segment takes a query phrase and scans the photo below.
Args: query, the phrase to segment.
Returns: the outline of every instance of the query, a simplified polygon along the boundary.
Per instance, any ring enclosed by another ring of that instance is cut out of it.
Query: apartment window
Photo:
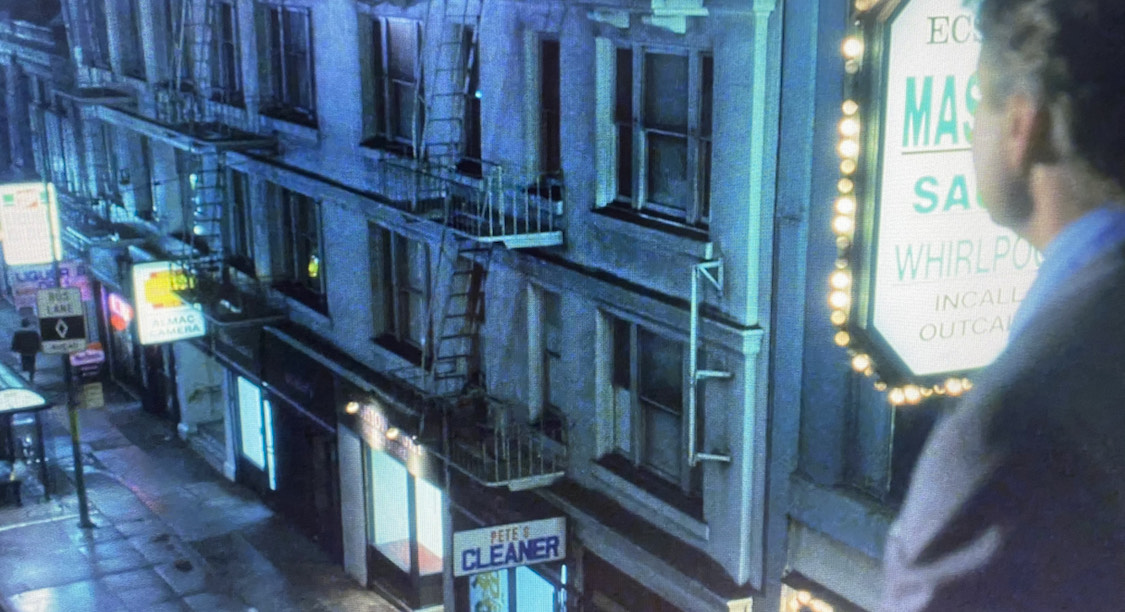
[[[283,189],[281,193],[285,272],[288,282],[283,283],[281,288],[288,291],[291,297],[323,313],[327,312],[325,270],[319,202],[308,196]]]
[[[263,112],[282,119],[315,126],[315,95],[312,44],[312,33],[311,13],[309,9],[289,7],[266,7],[265,11],[266,33],[266,52],[268,71],[264,78],[268,100]]]
[[[106,13],[106,0],[86,0],[81,5],[86,14],[86,23],[90,24],[88,28],[78,28],[84,44],[84,65],[105,68],[109,67],[109,54],[108,27]]]
[[[480,175],[482,171],[481,126],[481,106],[479,41],[474,28],[462,25],[462,57],[466,59],[464,65],[467,69],[467,88],[464,106],[463,124],[463,140],[462,159],[459,165],[462,171],[475,175]]]
[[[560,44],[558,40],[544,39],[539,42],[539,115],[540,121],[539,144],[539,169],[541,174],[555,176],[561,173],[561,130],[560,119],[561,113]]]
[[[120,20],[118,30],[121,35],[120,43],[121,69],[125,75],[141,79],[145,79],[145,69],[139,8],[137,0],[116,0],[118,9],[116,17]]]
[[[373,145],[402,149],[404,153],[411,154],[418,139],[421,135],[423,112],[419,53],[421,38],[421,23],[413,20],[376,18],[372,20],[372,59],[374,74],[372,123],[370,127]]]
[[[420,364],[427,331],[426,321],[430,282],[430,265],[429,252],[425,242],[410,239],[377,226],[373,226],[375,250],[375,269],[379,270],[379,280],[374,289],[377,294],[373,301],[381,306],[381,315],[375,318],[380,341],[410,360]]]
[[[643,48],[617,47],[613,58],[614,94],[612,112],[616,144],[614,204],[656,216],[705,227],[709,218],[713,61],[710,54],[666,52]]]
[[[614,417],[613,452],[639,471],[635,474],[642,483],[658,481],[677,487],[680,494],[697,497],[701,487],[698,468],[688,467],[685,446],[686,417],[685,402],[688,375],[685,342],[668,338],[648,328],[623,319],[610,317],[612,333],[612,390]],[[702,423],[702,411],[699,411],[698,423]]]
[[[93,159],[97,180],[98,197],[116,201],[120,201],[119,166],[117,159],[117,144],[111,127],[105,123],[97,122],[93,142]]]
[[[243,91],[241,74],[237,14],[232,2],[216,2],[215,7],[215,25],[212,35],[210,66],[211,76],[211,99],[227,104],[239,106],[243,104]]]
[[[229,193],[228,201],[223,213],[223,227],[224,249],[229,265],[251,276],[256,276],[252,242],[252,231],[253,225],[249,200],[248,176],[242,172],[228,169]]]
[[[566,385],[563,379],[562,352],[563,333],[560,294],[542,288],[539,293],[541,344],[541,354],[540,358],[542,370],[541,401],[542,405],[541,428],[546,436],[563,444],[567,444],[567,428],[565,414],[562,408],[565,402]]]
[[[166,0],[165,6],[169,66],[169,73],[172,79],[178,79],[178,84],[192,84],[194,80],[194,28],[202,25],[202,20],[192,15],[192,0]]]

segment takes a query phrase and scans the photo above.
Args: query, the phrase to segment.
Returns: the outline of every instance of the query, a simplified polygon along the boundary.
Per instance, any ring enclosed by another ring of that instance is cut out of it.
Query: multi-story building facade
[[[629,610],[861,609],[875,606],[882,541],[931,415],[890,411],[883,396],[851,371],[826,316],[824,279],[836,263],[830,209],[837,190],[836,124],[845,80],[838,50],[850,17],[846,2],[747,0],[387,0],[65,0],[45,23],[67,26],[63,66],[44,72],[27,39],[10,39],[28,18],[4,21],[4,104],[0,163],[36,170],[59,189],[67,252],[90,268],[97,335],[107,353],[107,374],[167,417],[224,474],[253,488],[323,546],[353,577],[408,609]],[[561,559],[461,575],[504,563],[457,547],[456,532],[565,517]],[[165,262],[174,290],[206,317],[204,334],[165,329],[167,341],[142,345],[143,275],[150,262]],[[33,100],[54,118],[42,125],[24,119]]]

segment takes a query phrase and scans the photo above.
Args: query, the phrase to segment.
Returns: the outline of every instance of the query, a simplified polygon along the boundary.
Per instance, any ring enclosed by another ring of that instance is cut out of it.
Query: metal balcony
[[[431,440],[428,445],[441,455],[448,451],[446,459],[451,467],[487,487],[507,487],[513,491],[525,490],[549,485],[565,475],[568,451],[565,445],[547,437],[537,427],[516,421],[517,407],[479,391],[451,390],[440,394],[427,391],[423,386],[425,378],[421,367],[413,366],[389,372],[411,392],[395,394],[418,413],[431,415],[426,419],[426,437]],[[434,412],[439,407],[447,423],[448,444],[442,444],[432,436],[434,432],[441,429],[440,424],[432,422],[440,415]]]
[[[450,169],[411,160],[387,159],[380,163],[380,180],[384,196],[397,208],[448,227],[464,236],[478,241],[499,243],[510,249],[558,246],[563,244],[564,238],[560,222],[562,217],[561,202],[540,195],[537,190],[521,186],[498,165],[483,163],[482,178],[468,177]]]
[[[488,429],[480,429],[475,437],[467,439],[458,437],[455,430],[449,443],[449,459],[451,466],[485,486],[494,487],[506,486],[513,491],[526,490],[550,485],[565,475],[567,455],[565,446],[551,440],[535,427],[526,424],[508,423]]]

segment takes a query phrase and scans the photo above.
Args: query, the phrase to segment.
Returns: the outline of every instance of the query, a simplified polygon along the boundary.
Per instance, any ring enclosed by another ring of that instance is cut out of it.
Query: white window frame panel
[[[704,180],[705,161],[703,156],[712,137],[703,131],[703,73],[704,57],[711,57],[713,74],[713,55],[709,49],[691,49],[615,41],[605,38],[597,38],[595,48],[598,70],[598,81],[595,106],[598,114],[597,131],[599,146],[599,204],[603,206],[615,202],[623,203],[639,212],[647,211],[694,226],[706,226],[709,222],[710,194],[703,194],[703,189],[711,186],[711,180]],[[647,85],[644,72],[647,54],[658,54],[686,56],[688,60],[688,113],[686,134],[647,125],[644,110]],[[667,135],[686,139],[687,155],[686,170],[689,198],[683,209],[648,201],[649,191],[648,141],[651,135]],[[619,124],[616,117],[617,52],[620,48],[631,51],[631,77],[632,167],[632,198],[621,197],[617,180]],[[712,100],[714,86],[712,77]]]

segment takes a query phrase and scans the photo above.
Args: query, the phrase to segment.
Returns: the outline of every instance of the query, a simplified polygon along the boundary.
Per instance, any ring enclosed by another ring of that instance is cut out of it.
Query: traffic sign
[[[63,354],[84,350],[87,344],[84,312],[80,289],[75,288],[64,288],[60,289],[42,289],[37,292],[37,302],[43,353],[51,354]]]

